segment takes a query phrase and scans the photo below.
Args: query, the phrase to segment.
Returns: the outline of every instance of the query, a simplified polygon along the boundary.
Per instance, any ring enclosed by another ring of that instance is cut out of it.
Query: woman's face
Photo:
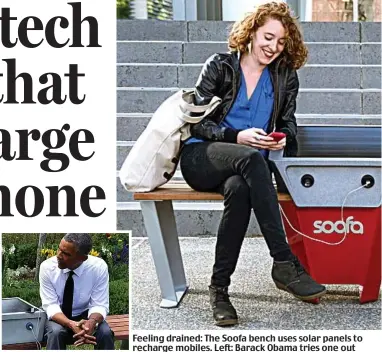
[[[263,26],[258,28],[252,39],[252,54],[257,61],[258,61],[260,65],[268,65],[273,61],[281,54],[284,49],[286,40],[285,37],[285,30],[281,22],[277,20],[273,19],[269,19]]]

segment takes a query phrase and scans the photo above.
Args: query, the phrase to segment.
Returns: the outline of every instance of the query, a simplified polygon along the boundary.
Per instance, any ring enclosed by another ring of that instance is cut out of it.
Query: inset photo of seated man
[[[128,290],[129,232],[96,234],[80,233],[54,234],[2,234],[3,283],[2,290],[2,349],[32,349],[63,350],[68,348],[105,350],[128,349],[129,323]]]

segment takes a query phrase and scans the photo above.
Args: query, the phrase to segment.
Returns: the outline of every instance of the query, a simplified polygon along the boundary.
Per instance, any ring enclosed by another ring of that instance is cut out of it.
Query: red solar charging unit
[[[377,300],[379,295],[381,280],[381,207],[369,208],[344,208],[342,222],[341,217],[341,208],[309,207],[300,208],[292,201],[281,201],[280,205],[291,224],[296,230],[313,238],[327,243],[319,242],[303,236],[292,229],[292,228],[284,218],[284,224],[288,241],[294,254],[298,257],[305,268],[314,279],[323,284],[357,284],[361,286],[360,303],[364,303]]]
[[[298,136],[300,149],[298,157],[284,157],[284,151],[271,151],[269,157],[276,165],[280,177],[290,193],[291,200],[280,200],[285,231],[292,250],[312,277],[321,284],[354,284],[362,286],[359,302],[363,303],[378,300],[381,282],[381,126],[357,126],[307,125],[299,128]]]

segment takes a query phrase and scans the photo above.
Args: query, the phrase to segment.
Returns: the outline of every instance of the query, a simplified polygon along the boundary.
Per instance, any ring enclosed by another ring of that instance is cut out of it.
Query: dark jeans
[[[248,227],[251,211],[253,209],[272,257],[278,253],[290,249],[286,239],[278,206],[277,194],[273,185],[270,171],[267,162],[259,151],[254,148],[237,144],[218,142],[205,142],[185,145],[182,152],[180,165],[185,181],[194,189],[198,191],[216,191],[224,196],[224,212],[218,230],[214,264],[211,284],[219,286],[229,286],[230,278],[235,269],[244,237]]]
[[[73,334],[74,334],[72,330],[64,327],[61,325],[51,320],[48,320],[45,325],[45,336],[47,340],[46,350],[62,350],[66,349],[66,345],[74,343]],[[101,350],[114,350],[114,335],[106,321],[102,321],[104,322],[100,323],[94,335],[96,337],[96,341],[97,345],[94,346],[94,349]],[[78,316],[71,319],[75,321],[79,321],[82,319],[87,319],[88,315],[87,311]]]

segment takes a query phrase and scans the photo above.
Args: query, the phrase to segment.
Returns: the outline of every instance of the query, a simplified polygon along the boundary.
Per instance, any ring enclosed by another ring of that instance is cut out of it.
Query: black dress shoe
[[[296,297],[304,301],[312,300],[320,297],[326,293],[326,288],[322,285],[313,280],[313,279],[305,270],[297,258],[293,256],[289,261],[274,261],[272,271],[272,276],[277,288],[284,290],[292,294]]]
[[[238,323],[238,319],[237,314],[235,309],[232,305],[229,299],[228,291],[228,287],[220,287],[211,285],[209,287],[210,301],[213,312],[213,316],[215,321],[215,324],[219,326],[225,326],[234,325]]]

